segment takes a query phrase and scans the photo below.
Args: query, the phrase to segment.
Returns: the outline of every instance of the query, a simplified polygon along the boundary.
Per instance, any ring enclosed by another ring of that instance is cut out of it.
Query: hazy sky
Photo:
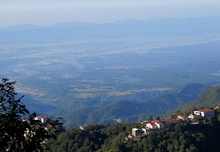
[[[153,17],[187,17],[210,16],[220,16],[220,0],[0,0],[0,27],[4,27],[10,25],[21,24],[25,23],[30,24],[47,25],[59,22],[72,22],[76,21],[91,22],[110,22],[124,19],[128,18],[132,18],[136,19],[143,20]]]

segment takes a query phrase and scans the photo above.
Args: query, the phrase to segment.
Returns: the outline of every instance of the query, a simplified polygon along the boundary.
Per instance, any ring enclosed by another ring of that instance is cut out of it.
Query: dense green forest
[[[145,119],[149,116],[155,116],[160,115],[165,113],[169,110],[173,110],[177,107],[190,101],[192,101],[199,97],[199,96],[208,86],[196,83],[193,83],[181,88],[175,90],[169,93],[155,97],[149,100],[140,101],[134,100],[118,100],[106,102],[102,102],[97,104],[86,106],[81,104],[86,104],[86,102],[76,102],[70,106],[69,104],[69,110],[65,110],[61,108],[58,110],[60,115],[57,114],[56,116],[62,116],[66,115],[69,121],[65,123],[65,127],[69,128],[83,124],[97,123],[104,124],[110,123],[111,124],[116,124],[115,119],[121,118],[123,122],[134,122],[141,121]]]
[[[193,125],[189,123],[183,121],[179,121],[176,125],[167,124],[164,129],[158,130],[148,135],[140,136],[131,138],[127,138],[131,132],[132,128],[137,127],[143,127],[141,123],[131,123],[112,125],[99,125],[97,124],[85,126],[85,129],[74,128],[61,133],[58,137],[57,141],[51,140],[47,142],[52,152],[70,152],[74,151],[79,152],[84,152],[86,151],[91,152],[95,151],[100,152],[138,152],[142,151],[149,152],[172,152],[176,151],[187,152],[199,152],[203,151],[212,152],[216,152],[220,150],[220,117],[218,110],[217,117],[208,119],[202,123]]]
[[[159,130],[159,129],[152,133],[145,135],[129,138],[131,134],[132,128],[143,128],[145,124],[139,123],[125,123],[113,125],[108,124],[108,125],[93,124],[84,126],[83,129],[78,127],[73,128],[59,134],[57,140],[49,140],[47,143],[49,147],[51,152],[70,151],[74,151],[81,152],[85,151],[110,152],[122,152],[126,151],[131,152],[137,152],[141,151],[152,152],[172,152],[176,151],[187,152],[216,152],[220,151],[220,107],[215,108],[215,118],[208,118],[204,120],[197,118],[198,124],[194,124],[189,121],[184,121],[180,120],[175,124],[166,123],[164,128]],[[192,110],[192,103],[196,105],[194,108],[208,107],[208,105],[212,105],[215,107],[220,105],[219,101],[220,87],[212,87],[201,94],[196,100],[185,105],[185,108],[181,109],[184,111],[175,110],[176,112],[171,114],[174,118],[176,116],[180,113],[187,113],[189,114]],[[179,90],[178,92],[184,90]],[[188,108],[187,110],[186,105]]]

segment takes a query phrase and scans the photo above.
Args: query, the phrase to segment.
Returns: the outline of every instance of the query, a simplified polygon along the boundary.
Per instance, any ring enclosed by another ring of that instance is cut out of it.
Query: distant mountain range
[[[150,19],[145,21],[141,21],[129,19],[113,23],[105,23],[101,24],[89,23],[76,22],[70,23],[59,23],[49,26],[38,26],[26,24],[7,27],[5,28],[0,28],[0,44],[9,43],[19,43],[23,42],[34,43],[58,42],[65,41],[83,40],[102,39],[119,38],[136,37],[169,36],[188,36],[206,34],[215,34],[220,33],[220,17],[204,17],[202,18],[183,18],[179,19],[175,18],[166,18]]]

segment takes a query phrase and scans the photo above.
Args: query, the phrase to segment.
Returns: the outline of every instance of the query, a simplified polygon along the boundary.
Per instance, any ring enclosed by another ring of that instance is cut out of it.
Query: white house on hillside
[[[158,120],[155,120],[151,121],[151,122],[146,124],[146,128],[151,129],[157,129],[158,127],[158,129],[162,128],[163,124],[163,123]]]
[[[47,121],[48,117],[46,116],[37,116],[33,119],[41,121],[43,123]]]
[[[191,113],[188,117],[188,119],[191,119],[189,120],[194,119],[194,115],[192,114]]]
[[[205,118],[210,117],[214,117],[214,110],[207,108],[206,109],[202,109],[200,110],[194,111],[194,115],[196,115],[201,116]]]
[[[145,133],[143,134],[148,134],[152,132],[154,132],[155,129],[161,129],[163,127],[163,123],[161,121],[157,120],[155,120],[151,121],[151,122],[146,124],[145,128],[144,128],[141,130]]]

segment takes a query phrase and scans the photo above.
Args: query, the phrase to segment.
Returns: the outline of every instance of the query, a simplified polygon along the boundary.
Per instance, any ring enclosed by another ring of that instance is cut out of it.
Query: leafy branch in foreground
[[[60,118],[56,119],[57,120],[49,119],[43,123],[40,121],[35,119],[37,113],[30,113],[24,104],[21,103],[21,99],[25,96],[19,97],[21,98],[16,99],[16,94],[14,86],[16,82],[10,80],[6,78],[2,78],[0,84],[0,151],[41,151],[47,148],[45,145],[45,140],[53,138],[56,139],[57,135],[57,131],[59,131],[62,124],[59,122]]]

